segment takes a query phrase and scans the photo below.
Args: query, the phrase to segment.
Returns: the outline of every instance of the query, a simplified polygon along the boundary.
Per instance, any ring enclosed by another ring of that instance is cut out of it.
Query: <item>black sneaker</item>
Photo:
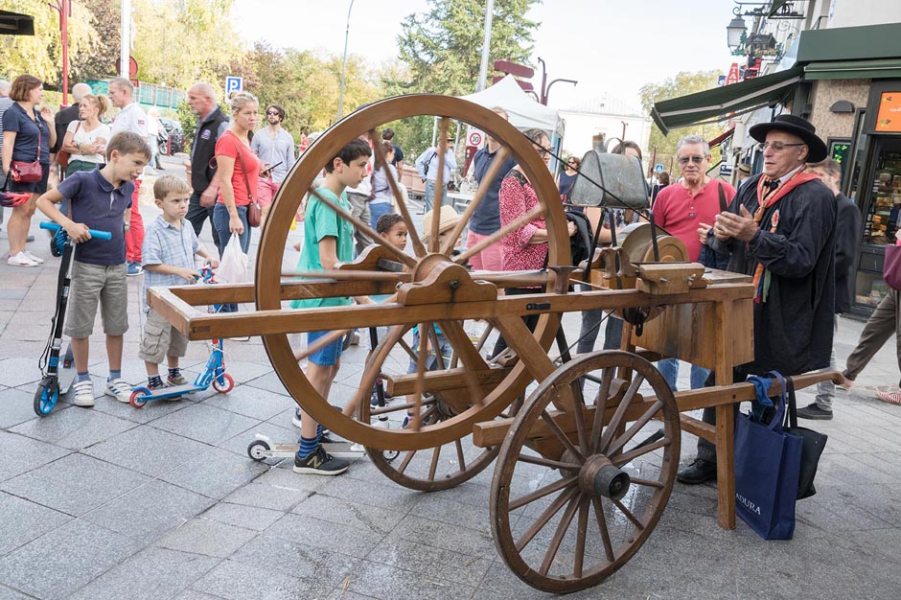
[[[676,478],[681,483],[689,485],[696,485],[708,481],[717,479],[717,470],[716,463],[702,459],[695,459],[689,466],[679,471]]]
[[[833,416],[833,411],[824,409],[813,403],[807,406],[797,410],[797,416],[802,419],[819,420],[832,420]]]
[[[316,451],[304,458],[295,457],[295,461],[293,471],[300,474],[309,474],[333,476],[344,473],[349,467],[349,461],[331,456],[320,445]]]

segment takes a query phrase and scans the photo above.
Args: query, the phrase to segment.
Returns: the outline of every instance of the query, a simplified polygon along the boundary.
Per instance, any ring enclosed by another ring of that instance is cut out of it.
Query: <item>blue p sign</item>
[[[225,85],[226,97],[232,92],[238,92],[243,90],[243,77],[227,76]]]

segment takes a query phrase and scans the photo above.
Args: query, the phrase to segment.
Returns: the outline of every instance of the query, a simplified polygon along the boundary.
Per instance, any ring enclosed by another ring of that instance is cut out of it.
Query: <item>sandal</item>
[[[894,404],[901,405],[901,392],[896,391],[892,392],[884,391],[877,391],[877,397],[881,400],[888,403]]]

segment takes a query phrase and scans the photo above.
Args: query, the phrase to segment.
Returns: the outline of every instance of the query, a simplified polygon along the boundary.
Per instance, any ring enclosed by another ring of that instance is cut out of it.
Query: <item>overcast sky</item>
[[[563,109],[607,94],[639,107],[638,90],[643,84],[664,79],[682,71],[718,69],[725,73],[733,60],[726,46],[726,27],[732,17],[733,0],[697,0],[677,2],[669,0],[546,0],[528,15],[540,23],[535,35],[533,62],[537,65],[537,57],[544,59],[548,67],[548,81],[557,78],[578,79],[578,86],[561,83],[555,84],[550,94],[550,105]],[[348,0],[236,0],[235,23],[245,41],[265,40],[276,46],[303,49],[321,48],[338,55],[343,54]],[[354,0],[350,23],[349,53],[367,56],[374,66],[397,57],[396,41],[401,22],[406,15],[426,9],[426,0]],[[533,84],[540,85],[540,68]]]

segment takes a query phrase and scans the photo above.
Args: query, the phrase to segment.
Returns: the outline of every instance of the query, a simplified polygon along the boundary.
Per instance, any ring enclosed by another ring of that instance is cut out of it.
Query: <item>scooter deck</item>
[[[323,450],[336,457],[343,458],[357,458],[361,456],[365,453],[364,447],[350,442],[338,442],[336,443],[322,443]],[[293,443],[278,443],[273,445],[271,450],[262,452],[267,455],[271,453],[271,457],[280,458],[286,458],[295,456],[299,449],[299,444]]]
[[[167,387],[151,391],[149,395],[144,395],[143,398],[149,401],[152,400],[168,398],[172,398],[204,390],[206,388],[194,385],[195,384],[185,384],[183,385]]]

